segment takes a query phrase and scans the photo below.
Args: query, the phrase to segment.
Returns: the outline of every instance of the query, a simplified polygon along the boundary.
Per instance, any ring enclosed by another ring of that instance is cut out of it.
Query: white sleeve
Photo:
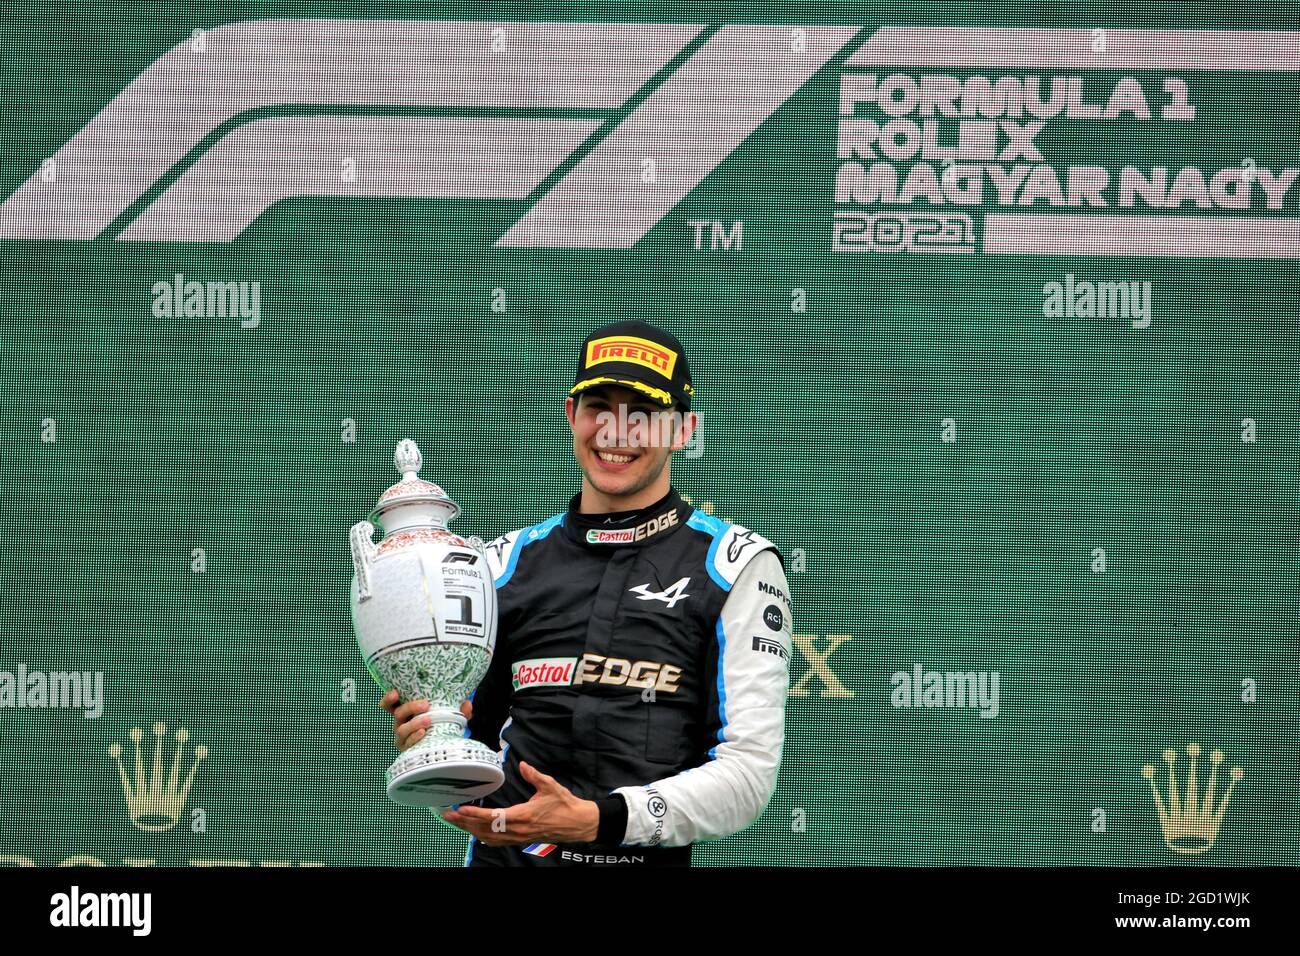
[[[623,845],[677,846],[728,836],[751,825],[763,812],[775,788],[783,748],[785,704],[788,692],[791,627],[788,584],[778,555],[769,549],[756,554],[738,576],[721,611],[719,709],[722,721],[720,741],[710,752],[712,759],[703,765],[646,785],[618,788],[628,806],[628,820]]]

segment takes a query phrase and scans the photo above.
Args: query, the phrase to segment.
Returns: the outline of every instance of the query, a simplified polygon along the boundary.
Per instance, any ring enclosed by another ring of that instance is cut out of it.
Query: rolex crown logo
[[[1217,807],[1214,803],[1220,765],[1225,759],[1223,752],[1217,749],[1210,753],[1211,773],[1203,796],[1198,796],[1197,759],[1201,752],[1199,744],[1189,743],[1186,748],[1190,763],[1184,797],[1180,799],[1174,768],[1176,753],[1171,749],[1164,750],[1163,759],[1168,768],[1168,804],[1163,800],[1154,779],[1156,772],[1151,763],[1143,766],[1142,775],[1150,782],[1166,845],[1175,852],[1182,854],[1196,854],[1206,851],[1214,845],[1233,789],[1245,774],[1239,766],[1230,770],[1230,782]]]
[[[176,748],[168,776],[164,779],[162,748],[167,725],[160,721],[153,724],[155,743],[151,772],[147,782],[141,750],[142,730],[136,726],[129,735],[134,744],[134,784],[129,777],[121,759],[122,746],[116,742],[110,745],[109,752],[116,762],[131,821],[138,829],[150,832],[161,832],[171,829],[178,822],[199,764],[208,754],[207,746],[200,745],[194,748],[194,762],[182,784],[178,786],[179,773],[189,732],[182,728],[175,732]]]

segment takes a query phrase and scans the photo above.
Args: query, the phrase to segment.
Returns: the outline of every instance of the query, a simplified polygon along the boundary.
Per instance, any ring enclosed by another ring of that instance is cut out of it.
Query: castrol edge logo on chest
[[[591,529],[587,531],[586,538],[590,544],[618,544],[635,542],[662,532],[678,524],[678,509],[674,508],[661,515],[655,517],[635,527],[615,530]]]

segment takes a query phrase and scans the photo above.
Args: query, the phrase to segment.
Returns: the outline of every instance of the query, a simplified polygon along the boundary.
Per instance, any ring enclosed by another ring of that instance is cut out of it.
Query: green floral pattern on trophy
[[[383,689],[397,688],[403,699],[428,699],[432,705],[458,709],[460,704],[478,685],[488,670],[490,655],[479,645],[431,642],[382,655],[367,664],[372,676]]]

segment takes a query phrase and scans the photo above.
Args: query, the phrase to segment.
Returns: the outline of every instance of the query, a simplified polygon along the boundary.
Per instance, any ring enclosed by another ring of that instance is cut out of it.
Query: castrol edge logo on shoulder
[[[572,683],[576,658],[550,658],[518,661],[512,664],[512,675],[513,689],[518,690],[531,687],[552,686],[568,686]]]

